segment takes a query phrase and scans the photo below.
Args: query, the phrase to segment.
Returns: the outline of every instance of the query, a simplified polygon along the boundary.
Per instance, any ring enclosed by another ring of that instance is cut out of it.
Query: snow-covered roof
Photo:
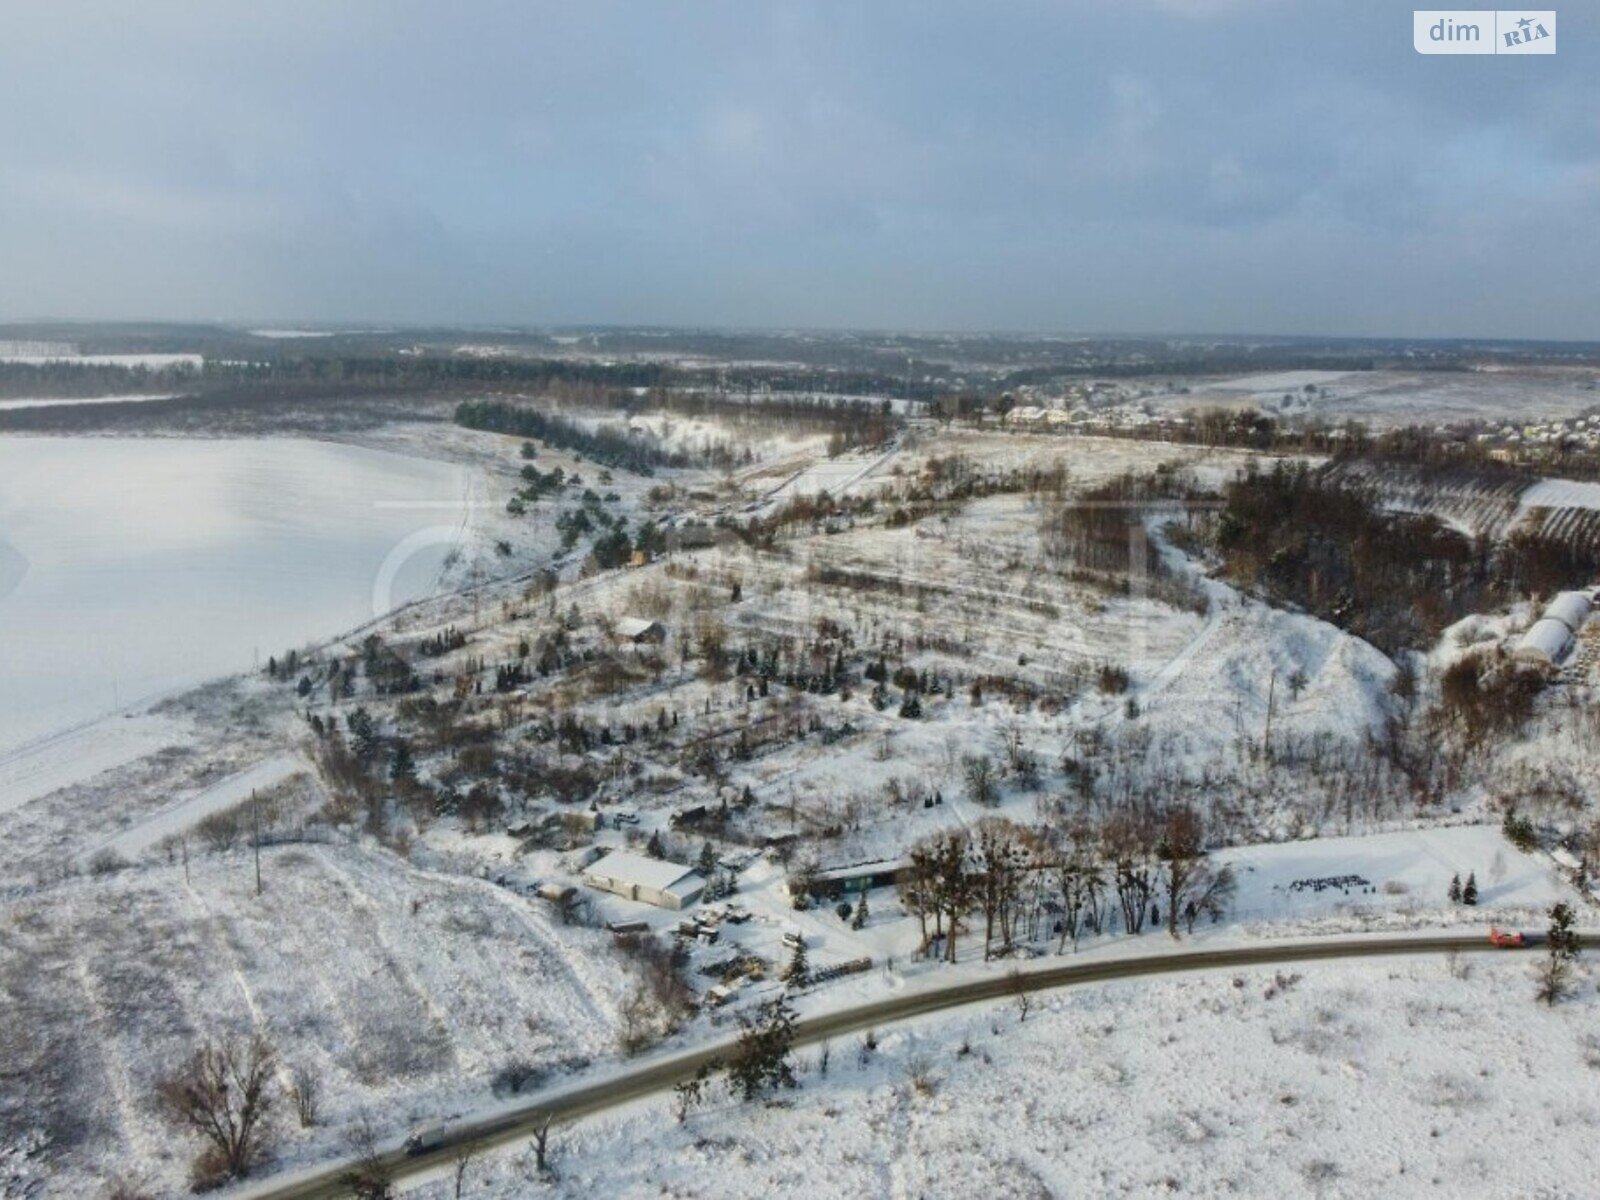
[[[699,883],[699,878],[689,866],[619,850],[611,853],[590,866],[585,872],[585,877],[596,877],[659,891],[667,891],[690,877]]]
[[[660,628],[657,622],[643,618],[631,617],[624,617],[617,621],[615,627],[617,633],[621,636],[627,638],[637,638]]]
[[[1561,621],[1546,617],[1536,622],[1519,641],[1516,652],[1520,656],[1546,659],[1553,664],[1564,654],[1572,637],[1572,630]]]
[[[909,859],[899,858],[895,859],[882,859],[818,870],[813,877],[817,882],[829,882],[856,879],[869,876],[897,873],[909,866]]]
[[[1592,605],[1587,593],[1579,591],[1568,591],[1558,595],[1545,610],[1544,617],[1562,622],[1571,632],[1576,632],[1588,618]]]

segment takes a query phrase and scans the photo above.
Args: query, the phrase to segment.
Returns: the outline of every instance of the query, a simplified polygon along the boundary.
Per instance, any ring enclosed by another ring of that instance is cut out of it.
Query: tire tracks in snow
[[[450,1030],[447,1012],[439,1006],[432,994],[421,982],[412,968],[400,958],[383,929],[379,904],[360,884],[348,868],[331,860],[322,847],[313,847],[311,857],[329,880],[347,891],[353,909],[366,919],[374,944],[380,952],[392,978],[408,993],[433,1024],[435,1033],[448,1051],[451,1068],[459,1068],[459,1052]]]

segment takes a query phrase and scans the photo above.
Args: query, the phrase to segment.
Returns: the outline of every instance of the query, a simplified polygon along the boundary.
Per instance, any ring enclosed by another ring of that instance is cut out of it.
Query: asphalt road
[[[527,1140],[546,1117],[556,1126],[668,1089],[728,1053],[732,1038],[587,1084],[547,1091],[506,1109],[449,1123],[447,1144],[423,1155],[409,1156],[396,1146],[382,1153],[398,1182],[451,1163],[458,1147],[470,1143],[482,1150]],[[1464,935],[1393,935],[1263,944],[1237,948],[1169,952],[1102,960],[1072,960],[1040,968],[1036,963],[1023,972],[1026,990],[1033,991],[1196,970],[1290,964],[1336,959],[1447,952],[1496,952],[1483,933]],[[851,1008],[806,1018],[797,1023],[797,1045],[810,1044],[969,1004],[1013,997],[1018,989],[1016,978],[999,975],[937,987],[923,988]],[[230,1194],[240,1200],[327,1200],[350,1195],[338,1182],[353,1164],[348,1160],[262,1181]]]

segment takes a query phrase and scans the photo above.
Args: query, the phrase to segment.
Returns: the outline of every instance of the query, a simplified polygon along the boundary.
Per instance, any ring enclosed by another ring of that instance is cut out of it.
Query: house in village
[[[591,888],[670,910],[680,910],[694,904],[703,892],[706,881],[690,867],[621,850],[609,854],[589,866],[583,873],[583,880]]]
[[[656,645],[662,643],[666,636],[666,629],[660,622],[639,617],[624,617],[616,622],[615,631],[617,637],[634,645]]]

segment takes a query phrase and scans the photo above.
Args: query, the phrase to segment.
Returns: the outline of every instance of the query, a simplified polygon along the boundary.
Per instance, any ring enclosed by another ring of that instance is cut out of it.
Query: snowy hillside
[[[880,1033],[873,1051],[856,1038],[830,1046],[825,1075],[819,1050],[804,1050],[800,1086],[765,1105],[740,1105],[719,1091],[679,1125],[670,1096],[551,1134],[550,1178],[540,1178],[527,1151],[514,1151],[471,1163],[464,1195],[500,1200],[529,1195],[742,1199],[755,1195],[884,1196],[1268,1195],[1289,1196],[1449,1195],[1579,1197],[1593,1194],[1596,1178],[1590,1156],[1572,1148],[1600,1128],[1600,1039],[1592,1029],[1600,1011],[1591,977],[1580,1001],[1552,1010],[1536,1004],[1525,960],[1477,956],[1238,972],[1083,988],[1039,998],[1024,1022],[1015,1005],[993,1005]],[[453,1194],[442,1180],[409,1194],[432,1200]]]

